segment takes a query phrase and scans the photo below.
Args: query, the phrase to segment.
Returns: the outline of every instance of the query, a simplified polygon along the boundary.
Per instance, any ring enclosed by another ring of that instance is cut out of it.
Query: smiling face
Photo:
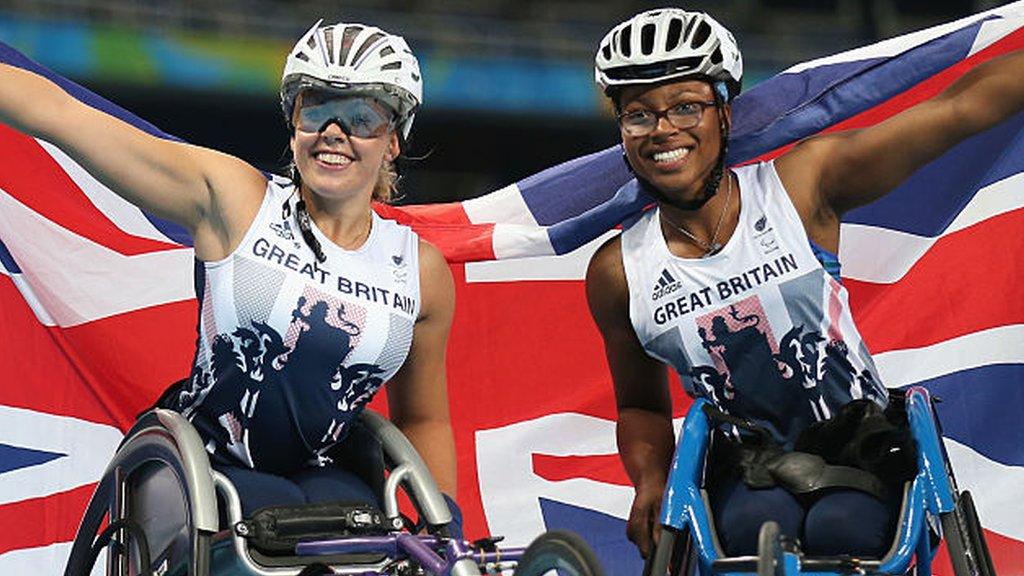
[[[335,199],[344,199],[352,197],[371,197],[379,175],[382,164],[385,160],[393,160],[399,155],[399,143],[395,129],[389,129],[379,136],[369,137],[348,136],[337,122],[329,122],[319,131],[308,131],[302,127],[299,116],[303,97],[301,93],[296,102],[293,124],[295,128],[290,143],[294,161],[304,185],[318,196]]]
[[[626,155],[635,173],[666,195],[684,201],[694,200],[702,194],[704,181],[715,165],[721,149],[721,132],[718,108],[711,106],[704,109],[698,123],[693,127],[682,129],[675,127],[664,115],[659,117],[654,131],[642,136],[631,136],[623,131],[622,136]],[[661,112],[686,103],[710,102],[715,99],[709,83],[699,80],[683,80],[655,85],[637,85],[624,87],[618,97],[620,111],[625,114],[637,111]],[[728,122],[729,109],[726,105],[725,111]]]

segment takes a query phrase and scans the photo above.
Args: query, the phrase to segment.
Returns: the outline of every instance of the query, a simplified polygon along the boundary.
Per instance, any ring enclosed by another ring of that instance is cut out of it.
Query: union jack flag
[[[599,335],[588,317],[581,279],[590,253],[617,225],[650,205],[625,168],[617,147],[563,164],[480,198],[455,204],[377,208],[384,215],[410,224],[447,254],[456,277],[458,309],[451,337],[449,375],[461,480],[459,495],[470,536],[503,533],[511,544],[523,544],[546,528],[572,528],[590,540],[611,574],[639,573],[640,559],[623,535],[632,493],[615,453],[615,408]],[[0,573],[59,573],[92,487],[122,434],[167,384],[187,375],[193,351],[196,309],[191,281],[192,251],[185,231],[141,212],[113,194],[53,145],[0,126],[0,501]],[[848,214],[842,229],[841,262],[853,312],[888,387],[921,383],[945,400],[938,408],[960,487],[973,490],[999,574],[1024,574],[1024,428],[1017,413],[1024,402],[1024,217],[1024,114],[964,142],[917,173],[886,198]],[[801,137],[870,125],[935,94],[977,63],[1024,46],[1024,2],[1018,2],[959,21],[793,67],[743,94],[735,103],[730,162],[739,164],[775,156]],[[156,134],[163,134],[140,119],[0,45],[0,61],[47,76],[84,102]],[[679,393],[675,409],[680,418],[690,402]]]

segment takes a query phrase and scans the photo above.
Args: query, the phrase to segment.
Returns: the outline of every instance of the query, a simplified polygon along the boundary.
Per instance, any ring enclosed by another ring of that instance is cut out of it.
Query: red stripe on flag
[[[167,304],[119,315],[64,329],[41,325],[9,278],[0,275],[0,339],[4,352],[0,357],[0,374],[17,375],[17,385],[0,386],[0,404],[117,425],[122,431],[131,426],[137,413],[150,405],[168,385],[188,374],[194,349],[196,304],[193,300]]]
[[[414,224],[413,228],[419,236],[439,249],[449,263],[455,263],[493,260],[497,257],[494,252],[492,239],[494,228],[494,224],[442,225]]]
[[[1024,276],[1024,262],[1009,256],[1024,253],[1024,237],[1019,233],[1024,227],[1024,208],[994,217],[965,229],[941,238],[918,261],[904,277],[894,284],[878,284],[847,279],[843,281],[849,290],[851,309],[870,350],[875,354],[892,350],[926,346],[960,336],[1004,325],[1024,323],[1024,297],[1020,281]]]
[[[558,481],[576,478],[585,478],[608,484],[612,484],[631,487],[632,485],[617,454],[593,456],[557,456],[542,454],[533,454],[532,459],[534,472],[539,476],[550,481]]]
[[[1019,49],[1024,48],[1024,27],[1011,33],[984,49],[971,56],[960,61],[943,71],[928,78],[911,88],[871,108],[822,130],[821,134],[868,127],[882,121],[938,94],[972,68],[983,62]],[[743,163],[748,164],[775,158],[786,152],[797,143],[793,142]]]
[[[392,219],[408,225],[413,225],[421,223],[447,225],[467,225],[471,223],[460,202],[433,204],[396,206],[380,203],[374,203],[374,210],[382,217]]]
[[[0,554],[17,549],[39,547],[73,539],[96,484],[90,484],[64,492],[2,505],[0,505],[0,525],[5,527],[0,536]]]
[[[7,378],[16,378],[12,385],[0,386],[0,404],[25,408],[102,423],[111,423],[111,414],[83,383],[83,375],[63,352],[59,343],[57,330],[41,325],[9,278],[0,275],[0,340],[4,353],[0,355],[0,373]]]
[[[1024,575],[1024,542],[1009,538],[985,529],[985,539],[992,557],[995,573],[1004,576],[1019,576]],[[954,572],[950,563],[947,547],[943,544],[939,549],[932,566],[932,573],[936,576],[954,576]]]
[[[1009,538],[989,530],[985,530],[985,538],[991,553],[996,574],[1005,576],[1018,575],[1024,575],[1024,542]]]
[[[494,224],[471,224],[459,203],[397,207],[378,203],[374,205],[375,211],[381,216],[412,227],[420,237],[438,248],[449,262],[456,263],[491,260],[495,259],[492,240]]]
[[[53,158],[33,139],[0,123],[0,155],[6,168],[0,171],[0,188],[31,209],[66,229],[124,255],[133,255],[181,247],[177,244],[129,235],[115,225],[96,207]]]

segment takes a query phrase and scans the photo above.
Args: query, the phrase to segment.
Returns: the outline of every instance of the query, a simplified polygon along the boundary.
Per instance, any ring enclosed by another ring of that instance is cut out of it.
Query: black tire
[[[759,532],[758,545],[757,576],[774,576],[780,557],[781,550],[780,541],[780,527],[775,521],[766,521],[761,527]]]
[[[577,534],[566,531],[554,530],[542,534],[535,539],[524,552],[514,572],[514,576],[543,576],[555,574],[559,576],[604,576],[604,572],[590,546]]]
[[[689,525],[680,531],[667,526],[662,526],[660,537],[653,554],[648,557],[644,567],[643,576],[683,576],[695,573],[693,566],[693,551],[691,535]]]
[[[946,542],[947,550],[955,576],[974,576],[968,561],[966,540],[959,520],[959,510],[955,508],[954,510],[940,515],[944,541]]]
[[[970,555],[974,562],[975,568],[980,576],[996,576],[990,552],[984,537],[984,533],[970,492],[964,489],[961,493],[957,503],[961,516],[962,525],[965,532]]]

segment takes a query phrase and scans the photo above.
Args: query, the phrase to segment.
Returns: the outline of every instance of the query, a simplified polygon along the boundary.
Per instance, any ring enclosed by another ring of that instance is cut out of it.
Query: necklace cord
[[[701,258],[712,256],[718,252],[724,247],[716,241],[722,228],[730,203],[733,187],[731,174],[726,174],[727,184],[727,193],[724,205],[711,238],[707,241],[702,240],[681,225],[677,224],[666,217],[664,211],[659,209],[659,215],[662,220],[680,232],[684,234],[686,238],[705,251]]]

